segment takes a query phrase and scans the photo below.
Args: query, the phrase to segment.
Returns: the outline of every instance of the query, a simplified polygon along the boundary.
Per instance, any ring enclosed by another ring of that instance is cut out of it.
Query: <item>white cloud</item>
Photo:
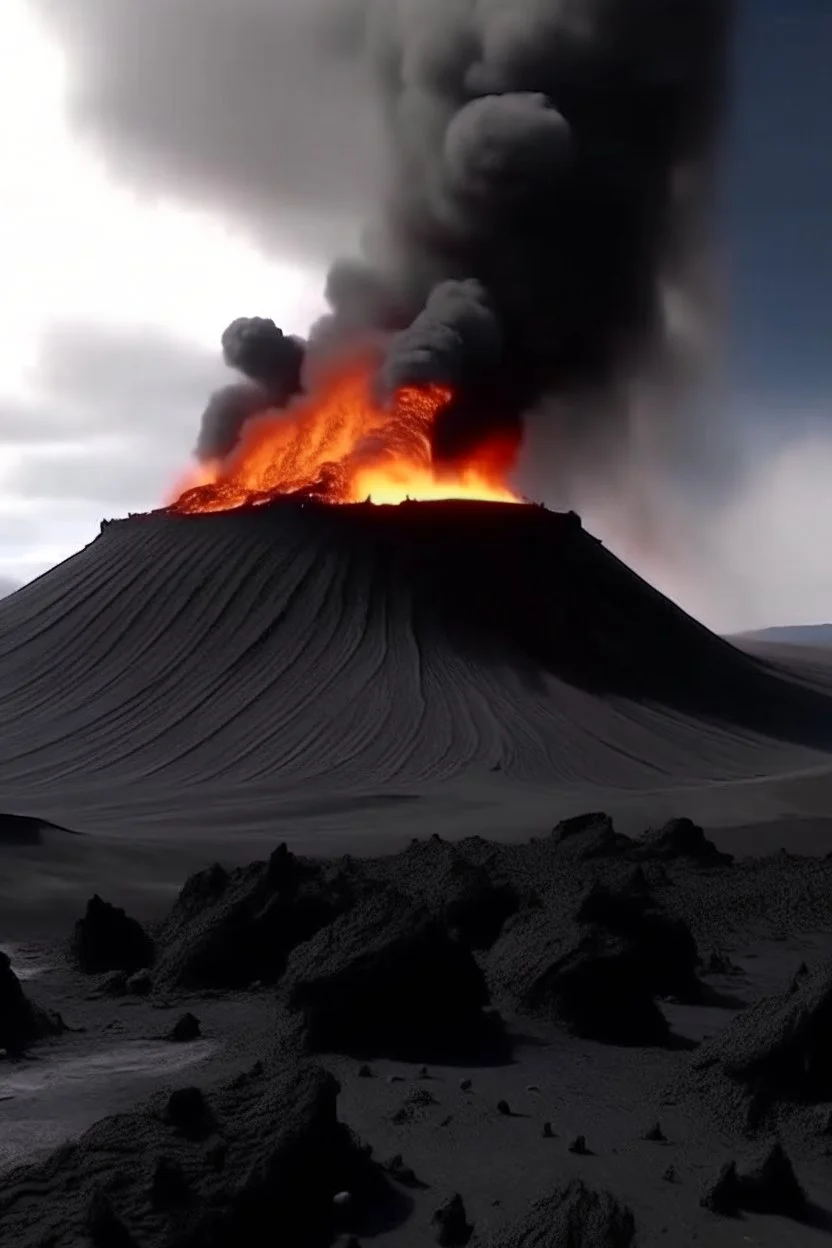
[[[294,263],[269,261],[226,222],[167,201],[139,195],[112,183],[101,160],[72,134],[67,118],[67,75],[63,55],[31,14],[25,0],[5,0],[0,15],[0,195],[3,205],[0,257],[4,296],[0,310],[0,377],[19,377],[21,365],[37,366],[37,345],[44,322],[77,319],[104,325],[158,326],[187,341],[213,346],[226,322],[242,308],[265,308],[278,320],[303,327],[320,311],[322,275]]]
[[[4,486],[3,515],[28,518],[14,545],[0,545],[0,571],[14,576],[63,556],[92,535],[102,514],[123,499],[126,507],[151,507],[160,501],[190,448],[204,400],[219,377],[219,335],[236,314],[264,314],[300,333],[321,312],[323,274],[296,260],[267,257],[221,217],[115,184],[100,158],[73,133],[68,117],[68,72],[65,57],[26,0],[4,0],[0,9],[0,201],[4,207],[0,238],[0,478]],[[37,497],[37,525],[33,524],[30,501]],[[67,495],[75,500],[68,514]]]
[[[823,622],[832,620],[832,565],[829,554],[832,537],[832,495],[828,486],[832,476],[832,434],[816,426],[807,426],[803,434],[781,448],[757,456],[735,494],[715,518],[714,535],[718,542],[715,570],[722,588],[723,627],[738,629],[784,624]]]
[[[705,486],[682,490],[679,483],[653,472],[634,477],[626,508],[615,498],[594,498],[582,511],[586,526],[651,583],[716,632],[731,633],[777,625],[832,621],[832,566],[828,555],[832,532],[832,434],[816,409],[790,412],[793,431],[787,441],[774,441],[772,430],[782,426],[761,404],[747,424],[744,450],[728,484],[710,494]],[[632,524],[640,509],[646,521],[641,529]],[[632,497],[638,497],[639,508],[632,508]]]

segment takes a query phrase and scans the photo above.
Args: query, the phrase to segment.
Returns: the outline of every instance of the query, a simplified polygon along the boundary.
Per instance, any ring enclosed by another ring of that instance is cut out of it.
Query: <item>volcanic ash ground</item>
[[[493,1248],[625,1248],[638,1244],[810,1244],[832,1217],[823,1200],[832,1146],[830,860],[778,856],[735,862],[689,820],[680,819],[633,839],[599,812],[566,821],[536,841],[512,847],[474,838],[453,845],[434,837],[384,859],[301,859],[279,845],[268,859],[230,872],[216,863],[188,879],[164,921],[147,926],[96,895],[60,946],[44,949],[40,977],[18,980],[8,959],[3,1004],[7,1057],[0,1070],[6,1125],[20,1143],[17,1166],[7,1164],[0,1193],[0,1242],[22,1246],[134,1245],[138,1248],[259,1248],[280,1239],[308,1248],[336,1243],[489,1245]],[[95,1062],[97,1053],[114,1044],[125,1052],[155,1044],[157,1070],[104,1085],[93,1103],[66,1105],[68,1143],[39,1155],[37,1071],[50,1071],[52,1116],[60,1112],[63,1071]]]

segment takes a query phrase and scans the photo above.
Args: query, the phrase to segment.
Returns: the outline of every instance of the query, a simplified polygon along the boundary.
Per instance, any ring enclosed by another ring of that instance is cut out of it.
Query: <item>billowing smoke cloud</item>
[[[335,265],[327,292],[331,310],[311,335],[310,357],[378,333],[387,344],[381,386],[431,380],[452,382],[460,392],[437,432],[434,454],[452,458],[496,422],[511,426],[530,407],[557,423],[571,396],[593,394],[582,423],[571,419],[558,430],[563,441],[598,440],[598,426],[628,419],[621,385],[641,369],[673,370],[679,321],[667,307],[683,307],[703,243],[723,101],[732,0],[374,0],[358,0],[338,29],[343,44],[364,60],[378,93],[389,146],[388,180],[360,262]],[[226,332],[225,356],[275,400],[284,403],[298,386],[302,348],[267,321],[237,322]],[[200,447],[217,446],[238,430],[251,390],[209,406]]]
[[[491,304],[486,288],[474,279],[463,281],[448,280],[437,285],[429,294],[423,309],[406,329],[395,335],[389,345],[382,373],[383,390],[393,390],[406,384],[434,382],[460,388],[475,384],[483,374],[497,369],[501,361],[502,337],[499,321]]]
[[[306,346],[301,339],[286,335],[267,317],[236,318],[224,331],[221,342],[224,361],[229,367],[241,373],[249,381],[226,386],[212,395],[203,415],[195,452],[203,462],[227,458],[237,444],[242,430],[248,420],[267,409],[284,408],[299,391]]]
[[[258,317],[243,318],[233,321],[222,334],[223,355],[226,363],[266,389],[284,402],[299,388],[301,372],[305,350],[303,342],[298,338],[285,335],[271,319]]]

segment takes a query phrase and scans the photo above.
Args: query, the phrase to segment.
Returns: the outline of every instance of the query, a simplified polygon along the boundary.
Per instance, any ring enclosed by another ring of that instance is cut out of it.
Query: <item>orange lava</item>
[[[439,385],[401,388],[387,406],[381,406],[372,396],[373,368],[365,362],[332,373],[311,396],[298,400],[289,411],[266,410],[247,424],[239,445],[227,460],[200,465],[175,493],[169,510],[183,514],[229,510],[266,502],[277,496],[299,493],[330,502],[400,503],[405,500],[474,499],[519,503],[520,499],[505,482],[518,453],[517,438],[492,438],[479,445],[465,460],[451,465],[432,463],[431,430],[437,415],[452,393]]]

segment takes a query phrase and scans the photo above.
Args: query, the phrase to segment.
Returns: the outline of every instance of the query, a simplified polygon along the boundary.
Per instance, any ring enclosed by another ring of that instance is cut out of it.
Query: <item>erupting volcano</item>
[[[102,82],[114,135],[133,135],[88,197],[99,218],[119,168],[155,168],[154,127],[194,186],[231,179],[233,198],[269,218],[256,242],[285,250],[301,216],[315,249],[352,236],[353,258],[330,267],[319,320],[293,337],[266,316],[237,318],[221,336],[229,380],[204,406],[190,473],[159,509],[106,521],[84,549],[0,602],[0,1241],[18,1248],[336,1248],[341,1245],[597,1248],[756,1244],[815,1248],[832,1226],[828,1176],[832,1121],[832,963],[807,964],[832,952],[832,665],[822,652],[718,637],[645,582],[583,525],[581,507],[653,540],[669,514],[648,506],[685,455],[688,485],[707,476],[697,455],[714,428],[665,429],[696,366],[710,324],[708,235],[732,0],[151,0],[28,0],[84,34],[58,96]],[[364,125],[324,72],[334,56],[379,98],[382,132]],[[22,442],[51,425],[28,390],[10,412]],[[167,250],[149,264],[140,307],[167,300]],[[60,120],[61,150],[97,113],[83,93]],[[385,162],[366,177],[358,154],[362,137],[388,139]],[[142,447],[176,416],[138,408]],[[137,214],[122,237],[145,253],[157,230]],[[280,315],[305,315],[305,282],[287,283]],[[337,194],[341,161],[361,188],[360,204]],[[207,266],[186,262],[207,308]],[[84,407],[80,438],[106,444]],[[45,379],[73,380],[74,353]],[[42,455],[35,497],[45,497],[50,458]],[[222,297],[247,266],[222,268]],[[765,1144],[759,1167],[741,1160],[751,1143]],[[332,117],[354,136],[326,142]],[[97,394],[110,399],[114,356]],[[68,437],[78,415],[67,386]]]
[[[667,401],[656,405],[655,420],[670,421],[684,405],[672,401],[694,370],[700,336],[685,328],[711,322],[706,257],[714,159],[722,118],[731,0],[689,0],[671,9],[652,0],[612,0],[604,4],[520,3],[392,4],[362,0],[344,17],[342,4],[332,5],[340,54],[355,60],[383,119],[383,155],[356,253],[333,260],[326,279],[322,314],[302,338],[286,333],[268,316],[240,317],[222,335],[224,360],[240,379],[212,396],[203,414],[192,474],[169,504],[176,513],[228,510],[289,494],[337,503],[451,499],[517,501],[525,463],[546,464],[546,479],[526,491],[577,503],[576,482],[590,465],[596,486],[606,463],[628,452],[644,378],[658,378]]]
[[[604,4],[511,0],[453,3],[325,2],[340,31],[319,53],[352,57],[382,117],[383,154],[353,253],[329,267],[319,318],[298,338],[266,316],[238,317],[221,334],[230,383],[208,398],[193,449],[194,467],[161,511],[105,526],[97,542],[0,609],[0,730],[5,729],[1,777],[7,797],[62,819],[69,813],[86,827],[139,809],[196,826],[211,818],[273,830],[278,811],[325,799],[338,806],[459,784],[482,815],[481,776],[500,775],[493,817],[529,783],[535,791],[650,788],[758,775],[774,757],[782,767],[810,766],[827,742],[828,693],[800,689],[713,637],[632,575],[586,533],[576,515],[523,504],[525,491],[572,507],[579,478],[606,487],[602,464],[631,449],[639,382],[655,374],[665,395],[688,363],[686,329],[703,309],[710,196],[722,118],[731,0],[605,0]],[[674,745],[675,720],[698,745]],[[546,461],[534,489],[522,473]]]
[[[473,499],[507,502],[520,501],[505,480],[515,461],[519,438],[503,432],[485,438],[456,461],[436,463],[433,454],[433,434],[437,416],[453,399],[450,388],[435,384],[401,387],[385,403],[374,395],[373,370],[365,363],[333,370],[313,395],[298,399],[288,412],[268,408],[247,420],[238,444],[226,458],[203,463],[169,508],[176,513],[195,513],[226,510],[263,503],[281,495],[300,495],[335,503],[359,502],[396,503],[406,500]]]

